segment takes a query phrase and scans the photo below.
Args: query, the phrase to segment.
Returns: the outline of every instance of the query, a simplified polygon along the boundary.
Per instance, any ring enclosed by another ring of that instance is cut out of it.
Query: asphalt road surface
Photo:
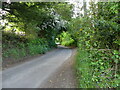
[[[68,59],[72,54],[72,49],[65,48],[61,47],[59,47],[59,48],[45,54],[45,55],[35,58],[32,60],[28,61],[24,63],[7,69],[3,70],[2,75],[2,88],[39,88],[42,83],[44,83],[45,80],[50,76],[67,60],[68,60]]]

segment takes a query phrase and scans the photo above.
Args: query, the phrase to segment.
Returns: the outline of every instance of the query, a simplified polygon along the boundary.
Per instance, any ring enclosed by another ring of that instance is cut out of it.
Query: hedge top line
[[[0,0],[2,2],[119,2],[120,0]]]

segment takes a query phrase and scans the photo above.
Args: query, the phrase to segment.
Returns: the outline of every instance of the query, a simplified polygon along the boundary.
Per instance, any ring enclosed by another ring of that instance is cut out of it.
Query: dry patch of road
[[[72,52],[72,54],[70,58],[66,61],[65,62],[62,66],[55,71],[51,76],[44,81],[40,87],[41,88],[76,88],[77,87],[76,78],[74,66],[76,51],[76,50],[75,48]]]

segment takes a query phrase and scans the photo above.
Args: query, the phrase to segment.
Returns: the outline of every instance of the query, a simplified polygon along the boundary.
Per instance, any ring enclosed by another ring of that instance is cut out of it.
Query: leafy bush
[[[33,40],[32,40],[28,43],[27,44],[29,52],[31,55],[40,54],[44,53],[49,50],[48,43],[48,41],[47,43],[45,39],[35,39]]]
[[[119,87],[120,81],[120,74],[119,67],[120,61],[119,61],[120,59],[120,55],[119,57],[120,53],[118,51],[114,50],[115,51],[111,50],[79,50],[76,63],[77,75],[78,75],[79,85],[80,88],[112,88]]]
[[[3,59],[6,58],[10,58],[19,59],[20,57],[19,53],[20,55],[20,50],[17,48],[11,48],[13,49],[9,49],[4,52],[3,53]]]
[[[28,48],[29,52],[30,55],[41,54],[46,52],[47,50],[46,51],[47,48],[45,46],[41,45],[35,45],[29,44]]]
[[[50,50],[50,47],[48,45],[48,41],[47,43],[45,39],[36,39],[32,40],[28,40],[30,41],[26,43],[21,42],[23,43],[18,42],[14,44],[7,44],[7,45],[5,44],[9,42],[3,43],[3,62],[4,60],[4,59],[9,58],[13,58],[11,59],[16,60],[21,59],[27,56],[39,54],[43,54],[49,50]],[[13,41],[11,42],[14,42],[14,38]]]
[[[69,46],[73,44],[74,42],[74,40],[72,38],[70,33],[66,32],[62,31],[64,32],[60,35],[60,40],[62,45]]]

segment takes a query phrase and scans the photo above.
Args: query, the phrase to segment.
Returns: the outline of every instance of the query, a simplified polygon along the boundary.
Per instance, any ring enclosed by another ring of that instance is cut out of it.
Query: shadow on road
[[[57,45],[57,48],[60,49],[71,49],[71,47],[69,47],[61,45]]]

